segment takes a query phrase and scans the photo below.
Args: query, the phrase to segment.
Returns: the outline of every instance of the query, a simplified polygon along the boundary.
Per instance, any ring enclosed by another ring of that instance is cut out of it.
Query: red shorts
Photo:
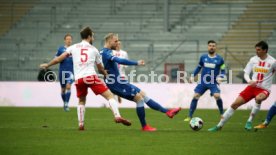
[[[107,90],[108,90],[108,88],[101,79],[99,79],[97,75],[91,75],[93,76],[88,76],[84,78],[81,78],[75,81],[75,83],[77,91],[77,97],[85,97],[87,94],[88,88],[92,88],[91,89],[96,95],[101,94]]]
[[[246,102],[247,102],[254,98],[261,93],[265,94],[266,96],[267,97],[268,97],[270,93],[266,90],[261,88],[249,86],[247,86],[240,94],[240,95],[245,101]]]

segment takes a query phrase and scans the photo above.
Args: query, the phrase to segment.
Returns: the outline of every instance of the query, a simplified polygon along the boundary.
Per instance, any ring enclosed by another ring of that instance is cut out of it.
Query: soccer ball
[[[202,119],[198,117],[195,117],[191,119],[190,122],[190,127],[193,129],[191,130],[198,131],[203,127],[203,120]]]

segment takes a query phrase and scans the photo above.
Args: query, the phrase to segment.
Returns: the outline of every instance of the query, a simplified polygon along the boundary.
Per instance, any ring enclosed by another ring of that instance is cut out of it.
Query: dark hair
[[[64,37],[64,41],[66,38],[66,37],[71,36],[69,37],[73,38],[71,34],[69,33],[67,33]]]
[[[213,40],[209,40],[207,44],[214,43],[216,44],[217,43]]]
[[[86,27],[82,29],[80,33],[81,39],[87,39],[90,35],[92,38],[93,33],[92,29],[90,27]]]
[[[267,50],[268,52],[268,45],[265,41],[262,41],[258,42],[255,46],[255,47],[259,47],[263,50]]]

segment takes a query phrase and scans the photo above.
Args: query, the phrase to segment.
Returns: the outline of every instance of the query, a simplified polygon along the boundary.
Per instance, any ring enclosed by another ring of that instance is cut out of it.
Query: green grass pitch
[[[141,132],[138,118],[134,109],[120,109],[122,115],[132,121],[132,126],[128,127],[114,123],[112,115],[110,110],[105,108],[87,108],[85,119],[85,131],[78,131],[77,114],[75,108],[71,108],[71,112],[63,112],[62,108],[12,108],[2,107],[0,110],[0,155],[62,155],[109,155],[181,155],[186,154],[223,155],[268,154],[275,154],[276,150],[275,144],[276,134],[276,124],[272,121],[271,125],[267,129],[255,131],[245,131],[244,126],[250,111],[238,110],[225,126],[222,131],[215,133],[208,132],[207,129],[216,125],[219,120],[218,110],[197,110],[195,116],[201,117],[204,121],[204,126],[202,130],[198,131],[192,131],[187,123],[182,121],[189,110],[184,109],[173,119],[168,118],[164,114],[148,109],[146,111],[147,122],[159,131],[150,133],[146,132]],[[261,111],[256,117],[253,124],[257,125],[265,118],[267,111]]]

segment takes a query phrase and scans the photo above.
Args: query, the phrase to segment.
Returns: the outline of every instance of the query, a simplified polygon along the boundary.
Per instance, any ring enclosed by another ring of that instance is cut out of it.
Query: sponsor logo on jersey
[[[215,68],[216,64],[210,63],[205,62],[204,65],[204,67],[209,68]]]
[[[270,71],[268,69],[256,67],[254,68],[254,72],[263,73],[268,73]]]

